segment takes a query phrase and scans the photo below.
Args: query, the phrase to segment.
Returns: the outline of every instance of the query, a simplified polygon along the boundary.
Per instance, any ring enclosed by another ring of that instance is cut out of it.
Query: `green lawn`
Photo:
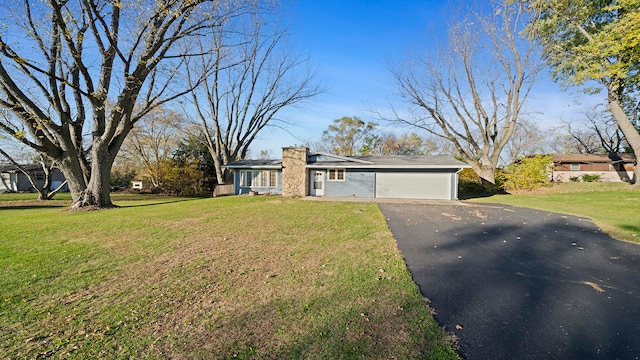
[[[489,197],[472,199],[468,201],[481,202],[500,203],[523,207],[527,207],[588,217],[601,227],[605,232],[618,239],[633,242],[640,243],[640,190],[633,189],[626,183],[595,183],[567,183],[557,184],[552,187],[533,192],[525,192],[512,195],[496,195]]]
[[[70,200],[64,196],[44,204],[32,200],[36,195],[0,194],[0,358],[171,358],[310,359],[338,358],[351,359],[380,359],[457,358],[451,341],[436,323],[412,279],[376,204],[312,202],[272,197],[231,197],[208,199],[155,198],[114,195],[114,202],[122,207],[106,211],[66,212]]]

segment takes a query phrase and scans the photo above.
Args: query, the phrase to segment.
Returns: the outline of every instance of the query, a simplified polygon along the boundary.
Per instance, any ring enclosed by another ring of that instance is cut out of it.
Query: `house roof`
[[[230,163],[224,166],[225,167],[231,169],[241,169],[239,168],[245,169],[249,168],[250,169],[256,168],[265,169],[282,169],[282,160],[271,160],[241,160]]]
[[[366,160],[363,159],[368,157],[359,156],[361,157],[355,156],[344,156],[328,153],[323,152],[319,152],[317,153],[310,154],[310,157],[321,156],[331,158],[333,158],[340,161],[355,162],[366,164],[374,164],[370,161]]]
[[[17,173],[21,171],[15,165],[11,164],[0,164],[0,173]],[[20,165],[26,170],[30,172],[33,171],[43,170],[42,169],[41,165],[35,164],[26,164],[24,165]]]
[[[350,157],[324,153],[312,153],[309,157],[318,156],[334,159],[334,161],[323,160],[315,162],[309,162],[306,168],[353,168],[386,169],[436,169],[467,168],[471,167],[465,163],[448,156],[354,156]],[[225,165],[226,168],[233,169],[282,169],[282,160],[240,160],[235,162]]]
[[[330,167],[343,168],[373,168],[396,169],[422,169],[469,168],[470,166],[465,163],[448,156],[355,156],[351,157],[347,157],[348,161],[323,161],[315,163],[311,163],[306,166],[309,168],[326,168]]]
[[[617,163],[621,162],[630,163],[635,163],[637,158],[632,154],[555,154],[551,156],[554,163]]]

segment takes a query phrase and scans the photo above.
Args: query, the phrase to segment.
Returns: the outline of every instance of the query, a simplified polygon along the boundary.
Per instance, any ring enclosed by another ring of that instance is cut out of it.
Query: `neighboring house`
[[[251,192],[278,194],[289,197],[324,196],[372,198],[437,199],[446,200],[457,200],[458,171],[471,166],[447,156],[341,156],[325,153],[309,153],[309,149],[302,147],[283,147],[283,160],[243,160],[227,164],[227,168],[234,170],[234,194],[243,194]]]
[[[0,165],[0,192],[26,192],[35,191],[27,176],[23,173],[14,165]],[[42,186],[44,183],[44,172],[42,169],[41,165],[33,164],[29,165],[21,165],[24,168],[34,176],[38,185]],[[51,190],[55,189],[62,184],[65,180],[64,176],[59,169],[52,169],[52,181]]]
[[[136,180],[135,181],[131,181],[131,188],[135,190],[142,190],[146,188],[144,181]]]
[[[586,174],[600,176],[600,181],[611,182],[631,182],[634,175],[633,171],[638,162],[633,154],[611,154],[607,155],[593,154],[554,154],[552,160],[554,165],[553,174],[553,181],[560,182],[566,182],[577,179]]]

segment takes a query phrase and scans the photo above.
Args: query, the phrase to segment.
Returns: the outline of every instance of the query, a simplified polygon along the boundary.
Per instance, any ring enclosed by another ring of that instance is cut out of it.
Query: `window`
[[[573,171],[579,171],[580,169],[580,163],[571,163],[570,166],[570,170]]]
[[[241,186],[246,187],[277,187],[277,172],[272,170],[243,170],[240,174],[241,179],[240,180]]]
[[[345,170],[343,169],[329,169],[328,172],[328,180],[331,181],[344,181],[345,179]]]

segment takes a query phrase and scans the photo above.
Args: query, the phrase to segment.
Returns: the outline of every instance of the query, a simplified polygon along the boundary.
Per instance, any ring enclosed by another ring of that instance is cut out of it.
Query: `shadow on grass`
[[[129,208],[144,207],[160,205],[172,203],[176,203],[193,201],[197,200],[206,199],[200,197],[188,198],[184,198],[165,198],[161,201],[155,201],[160,199],[158,198],[138,200],[118,200],[121,201],[153,201],[149,203],[128,205],[124,205],[114,204],[120,208]]]
[[[121,198],[116,198],[114,202],[114,207],[105,208],[105,210],[110,209],[127,208],[144,207],[174,203],[184,202],[205,199],[200,197],[188,198],[183,197],[177,198],[165,198],[152,197],[150,198],[137,198],[133,199]],[[70,208],[70,201],[44,202],[38,202],[35,200],[30,200],[28,201],[17,201],[6,204],[0,203],[0,211],[5,210],[30,210],[54,208]],[[140,202],[143,201],[146,203],[132,204],[126,204],[128,202]],[[123,201],[125,204],[121,204]]]
[[[510,195],[510,193],[502,191],[500,192],[495,193],[483,192],[478,193],[460,192],[458,195],[459,199],[462,200],[467,200],[479,198],[488,198],[498,194],[503,195]]]
[[[640,233],[640,226],[626,225],[622,224],[624,225],[620,225],[620,226],[622,229],[636,233]]]
[[[0,204],[0,211],[5,210],[32,210],[37,209],[58,208],[62,208],[69,207],[69,204],[51,204],[35,205],[31,204],[17,205],[14,204],[5,206]]]

